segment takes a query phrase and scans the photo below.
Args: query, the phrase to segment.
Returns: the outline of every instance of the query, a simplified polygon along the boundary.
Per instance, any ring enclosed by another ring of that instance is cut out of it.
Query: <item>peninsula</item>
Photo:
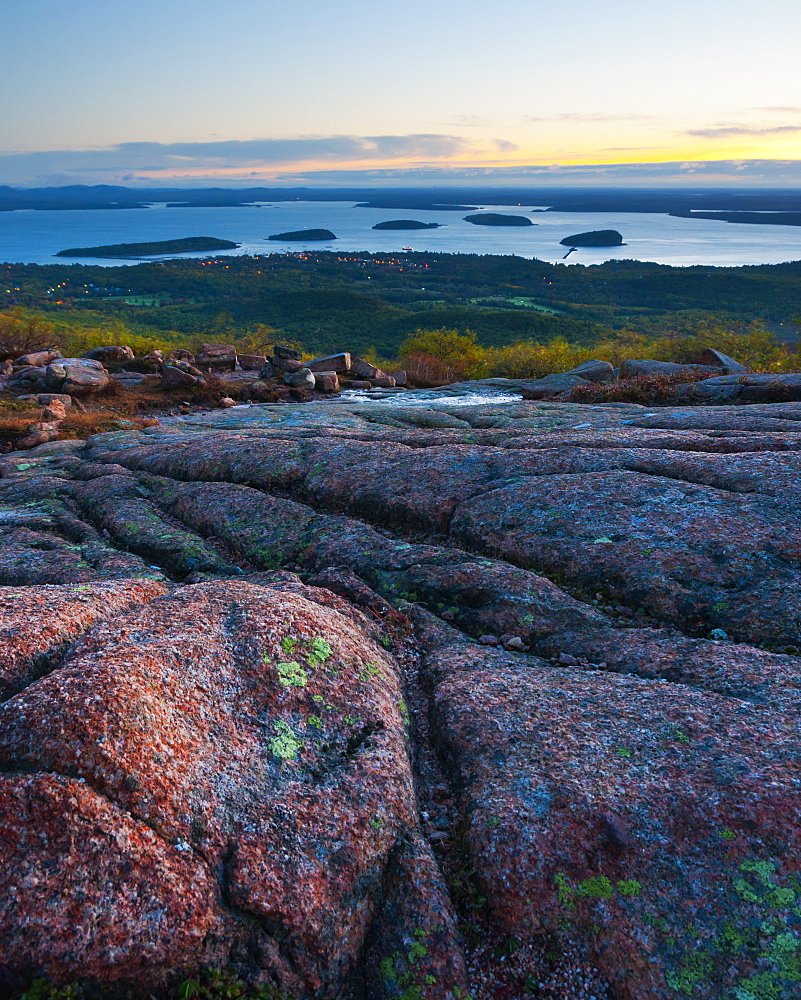
[[[66,249],[58,252],[55,256],[72,257],[123,258],[161,255],[166,254],[237,249],[240,244],[226,240],[208,237],[192,237],[187,238],[141,243],[128,243],[90,247]]]

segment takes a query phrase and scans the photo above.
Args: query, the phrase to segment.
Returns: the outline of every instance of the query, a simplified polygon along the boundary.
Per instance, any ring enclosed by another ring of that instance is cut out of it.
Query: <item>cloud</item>
[[[737,136],[760,136],[776,134],[797,132],[801,131],[801,125],[788,125],[766,126],[765,127],[731,124],[723,124],[689,130],[681,133],[688,136],[704,138],[723,138]]]
[[[523,116],[526,123],[565,122],[586,124],[625,121],[649,121],[654,119],[650,116],[632,113],[592,113],[588,114],[574,113],[559,113],[545,116]]]
[[[606,164],[539,164],[505,167],[456,167],[444,165],[415,168],[376,168],[360,170],[317,170],[278,175],[282,183],[316,183],[326,185],[411,185],[496,186],[529,184],[533,187],[597,186],[608,187],[778,187],[801,187],[801,160],[739,160]]]
[[[474,157],[487,151],[467,140],[454,135],[421,133],[405,135],[352,136],[346,135],[166,143],[152,142],[127,142],[105,149],[69,150],[0,154],[0,183],[25,185],[94,182],[119,183],[132,177],[152,181],[192,177],[204,172],[210,176],[226,177],[232,173],[250,177],[296,164],[313,163],[354,163],[398,160],[424,162]],[[489,145],[493,152],[508,152],[517,148],[504,140],[496,140]]]

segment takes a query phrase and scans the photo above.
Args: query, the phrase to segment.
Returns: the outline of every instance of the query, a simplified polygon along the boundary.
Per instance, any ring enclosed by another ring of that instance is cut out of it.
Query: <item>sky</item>
[[[134,186],[476,183],[729,184],[801,186],[801,4],[796,0],[560,0],[462,0],[226,0],[26,0],[5,5],[0,36],[0,183],[21,186],[112,183]]]

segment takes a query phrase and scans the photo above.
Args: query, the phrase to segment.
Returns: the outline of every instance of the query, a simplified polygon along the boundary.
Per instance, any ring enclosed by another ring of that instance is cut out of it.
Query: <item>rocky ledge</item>
[[[159,427],[51,443],[0,458],[0,996],[17,996],[35,978],[78,985],[87,997],[171,997],[204,968],[222,968],[271,997],[647,1000],[797,997],[801,822],[798,728],[801,706],[801,402],[651,410],[639,405],[532,401],[503,405],[248,407],[167,420]]]

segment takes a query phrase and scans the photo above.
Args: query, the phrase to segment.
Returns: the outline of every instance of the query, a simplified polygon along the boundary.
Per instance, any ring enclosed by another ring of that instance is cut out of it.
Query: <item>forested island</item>
[[[612,230],[601,230],[597,231],[590,231],[572,235],[560,240],[561,245],[576,247],[598,247],[619,246],[624,245],[622,236],[618,231]]]
[[[439,228],[440,223],[427,223],[414,220],[392,220],[376,224],[371,228],[374,230],[417,230]]]
[[[122,258],[160,255],[174,253],[209,252],[239,248],[240,244],[225,240],[209,237],[193,237],[162,241],[118,244],[92,247],[73,248],[60,251],[54,256],[73,257]]]
[[[329,241],[337,238],[335,234],[328,229],[313,228],[313,229],[293,231],[270,235],[268,239],[274,241]]]
[[[524,216],[514,215],[509,215],[488,212],[484,213],[465,216],[464,220],[475,225],[499,227],[519,227],[536,225],[531,220]]]

